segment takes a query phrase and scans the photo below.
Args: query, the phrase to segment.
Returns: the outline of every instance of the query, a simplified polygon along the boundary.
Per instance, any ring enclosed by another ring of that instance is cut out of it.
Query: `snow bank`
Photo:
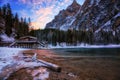
[[[13,42],[15,39],[13,37],[9,37],[5,34],[1,34],[3,35],[0,35],[1,40],[5,42]]]
[[[1,73],[1,69],[8,65],[10,65],[14,63],[15,62],[13,58],[13,56],[15,56],[19,55],[19,52],[23,50],[24,50],[26,49],[13,48],[0,47],[0,71]]]
[[[21,53],[20,52],[24,50],[25,50],[27,49],[15,48],[10,48],[4,47],[0,47],[0,80],[2,77],[2,80],[7,79],[10,75],[12,73],[22,68],[29,68],[27,67],[31,68],[43,66],[45,66],[45,64],[41,63],[39,63],[35,61],[26,62],[24,58],[23,59],[23,54]],[[45,74],[39,73],[40,74],[38,78],[39,79],[44,80],[49,77],[49,73],[50,72],[46,71],[43,73]],[[32,58],[31,59],[32,61]]]
[[[63,43],[59,45],[58,43],[57,46],[48,45],[47,49],[51,49],[64,48],[120,48],[120,44],[116,45],[116,44],[102,45],[91,45],[83,43],[79,44],[78,44],[75,46],[69,46],[65,44],[67,43]]]
[[[18,55],[19,52],[27,49],[19,48],[10,48],[4,47],[0,47],[0,58],[9,57],[15,56]]]

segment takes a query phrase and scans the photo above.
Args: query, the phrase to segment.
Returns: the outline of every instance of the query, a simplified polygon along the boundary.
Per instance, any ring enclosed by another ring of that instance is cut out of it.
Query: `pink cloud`
[[[61,3],[56,0],[32,0],[31,5],[32,5],[32,9],[31,10],[33,13],[31,17],[32,19],[33,20],[31,25],[34,26],[34,29],[40,29],[38,28],[43,29],[44,29],[45,25],[49,22],[54,18],[54,16],[58,14],[60,10],[64,9],[70,4],[71,4],[72,1],[70,0],[65,0],[62,2]],[[30,2],[30,0],[29,1],[27,0],[20,0],[25,4],[31,3]],[[42,7],[43,1],[45,3],[46,7]],[[24,15],[26,15],[25,12]]]
[[[27,0],[20,0],[18,1],[23,3],[23,4],[27,3]]]
[[[51,19],[52,20],[51,16],[53,16],[53,7],[52,6],[48,8],[43,8],[35,12],[36,17],[37,16],[40,15],[42,15],[36,18],[36,20],[32,23],[32,27],[33,25],[35,29],[41,28],[42,30],[45,26],[47,22],[48,23]]]

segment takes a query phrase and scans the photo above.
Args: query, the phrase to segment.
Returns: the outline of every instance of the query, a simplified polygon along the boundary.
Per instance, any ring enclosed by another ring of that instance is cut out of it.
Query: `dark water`
[[[53,51],[57,54],[64,56],[107,56],[105,57],[109,56],[113,57],[111,56],[120,57],[120,48],[70,48],[68,49],[54,49]]]

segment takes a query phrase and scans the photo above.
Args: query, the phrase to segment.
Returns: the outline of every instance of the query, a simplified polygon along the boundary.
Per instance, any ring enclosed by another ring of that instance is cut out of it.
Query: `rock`
[[[72,25],[73,20],[75,17],[75,16],[79,10],[81,6],[82,5],[80,5],[75,1],[77,0],[74,0],[72,4],[69,6],[68,6],[66,10],[61,10],[58,15],[55,16],[55,19],[52,19],[54,20],[46,25],[46,29],[52,28],[59,29],[66,29],[70,28],[71,23]],[[68,25],[65,25],[66,24]]]
[[[68,76],[72,77],[76,77],[77,76],[72,73],[68,73]]]

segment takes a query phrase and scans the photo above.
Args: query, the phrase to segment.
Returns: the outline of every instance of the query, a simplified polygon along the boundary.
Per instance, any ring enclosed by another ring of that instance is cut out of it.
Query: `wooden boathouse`
[[[9,45],[13,42],[2,42],[4,41],[0,42],[0,47],[9,47]]]
[[[29,36],[25,36],[23,37],[22,37],[15,41],[10,44],[9,47],[23,48],[38,48],[40,46],[44,47],[46,45],[44,44],[43,43],[38,41],[36,37]]]

